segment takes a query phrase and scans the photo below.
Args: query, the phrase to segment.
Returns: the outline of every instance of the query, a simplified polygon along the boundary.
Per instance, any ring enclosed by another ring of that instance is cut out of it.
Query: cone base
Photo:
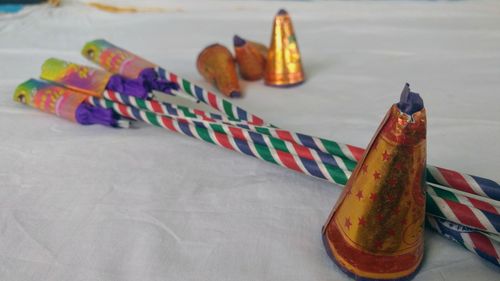
[[[289,88],[301,85],[302,84],[306,81],[305,80],[301,80],[303,81],[300,81],[292,83],[285,83],[281,84],[273,83],[275,84],[265,81],[265,85],[268,86],[280,88]]]
[[[334,263],[337,266],[347,275],[352,278],[358,281],[408,281],[413,279],[419,271],[421,267],[422,263],[421,264],[422,258],[415,269],[410,273],[402,276],[398,276],[394,278],[372,278],[358,275],[354,272],[345,267],[340,263],[331,247],[332,244],[326,236],[324,231],[322,231],[322,240],[326,251],[328,255]]]

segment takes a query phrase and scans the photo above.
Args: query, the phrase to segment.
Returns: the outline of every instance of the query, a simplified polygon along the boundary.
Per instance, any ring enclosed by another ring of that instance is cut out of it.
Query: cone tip
[[[409,83],[406,83],[401,94],[399,103],[397,105],[400,110],[405,113],[409,115],[410,115],[423,109],[424,105],[423,100],[418,93],[412,92],[411,92]]]
[[[246,44],[246,41],[242,38],[237,35],[234,35],[233,39],[233,43],[235,47],[240,47]]]
[[[278,15],[288,15],[287,11],[284,9],[280,9],[277,14]]]
[[[237,98],[241,97],[241,93],[238,91],[232,91],[229,96],[232,98]]]
[[[301,85],[302,84],[305,82],[305,79],[301,79],[300,81],[291,82],[279,84],[277,84],[267,81],[265,81],[265,84],[268,86],[280,88],[290,88]]]

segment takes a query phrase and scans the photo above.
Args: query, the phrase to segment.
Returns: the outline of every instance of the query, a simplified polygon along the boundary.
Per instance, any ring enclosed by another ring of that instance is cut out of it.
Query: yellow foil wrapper
[[[280,86],[285,87],[290,86],[294,86],[305,81],[305,76],[303,71],[299,49],[297,41],[292,24],[291,18],[285,10],[280,10],[275,17],[270,47],[268,53],[265,74],[265,84],[272,86]]]
[[[364,156],[355,169],[323,230],[323,238],[328,252],[340,268],[358,280],[370,280],[375,279],[400,280],[411,279],[419,268],[423,255],[423,236],[425,205],[425,183],[424,179],[426,158],[426,119],[425,108],[410,116],[400,111],[397,106],[393,104],[378,130]]]
[[[241,92],[233,56],[227,48],[219,44],[213,44],[202,50],[197,59],[197,68],[200,73],[207,81],[212,82],[221,93],[229,97],[241,97]]]

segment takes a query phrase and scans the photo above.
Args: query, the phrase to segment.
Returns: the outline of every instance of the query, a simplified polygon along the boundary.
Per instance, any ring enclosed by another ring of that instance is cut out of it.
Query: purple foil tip
[[[288,14],[286,10],[284,9],[280,9],[277,14],[280,15],[287,15]]]
[[[233,98],[237,98],[241,97],[241,93],[238,91],[233,91],[230,93],[230,97]]]
[[[233,43],[235,47],[240,47],[246,44],[246,41],[242,38],[237,35],[234,35],[233,39]]]
[[[152,68],[148,68],[143,70],[142,70],[139,76],[140,78],[144,80],[146,86],[151,90],[155,90],[166,93],[171,93],[171,90],[177,90],[179,89],[179,85],[177,83],[171,82],[167,80],[162,79],[159,77],[157,72]]]
[[[147,81],[151,81],[156,80],[158,79],[158,75],[156,71],[154,69],[150,68],[145,68],[147,69],[143,69],[140,74],[139,77]]]
[[[423,109],[424,105],[423,100],[418,93],[411,92],[410,87],[410,86],[407,82],[401,94],[400,100],[398,104],[397,105],[400,110],[405,113],[409,115],[410,115]]]
[[[144,83],[143,79],[140,78],[136,79],[132,79],[116,74],[110,78],[110,79],[106,87],[106,89],[118,92],[126,95],[133,96],[138,98],[147,99],[149,91],[148,87]]]
[[[80,124],[85,125],[100,124],[105,126],[118,127],[118,121],[119,120],[115,119],[113,111],[110,109],[95,107],[88,103],[84,102],[77,108],[76,113],[76,121]]]

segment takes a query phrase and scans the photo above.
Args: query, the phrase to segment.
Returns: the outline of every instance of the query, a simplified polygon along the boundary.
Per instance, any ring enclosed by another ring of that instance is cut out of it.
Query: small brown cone
[[[275,17],[274,21],[273,30],[270,47],[268,52],[265,75],[265,83],[268,85],[282,87],[294,86],[304,82],[305,76],[303,71],[299,49],[290,17],[286,11],[281,9]]]
[[[208,81],[213,82],[216,88],[223,94],[229,97],[241,97],[241,92],[233,56],[227,48],[219,44],[213,44],[202,50],[197,59],[197,68],[201,75]]]
[[[246,80],[253,81],[263,78],[266,64],[268,50],[267,47],[262,44],[255,42],[245,40],[237,35],[233,36],[234,51],[235,49],[235,55],[241,77]]]
[[[349,275],[357,280],[407,280],[412,279],[419,267],[423,256],[423,233],[425,210],[425,185],[424,176],[426,156],[426,116],[422,101],[418,95],[410,92],[407,84],[403,93],[401,102],[392,106],[371,142],[362,159],[358,164],[323,229],[323,238],[327,251],[338,266]],[[420,103],[405,103],[409,95],[417,96]],[[419,109],[408,114],[401,111],[408,112],[408,106]],[[418,104],[422,105],[417,107],[412,106]]]

